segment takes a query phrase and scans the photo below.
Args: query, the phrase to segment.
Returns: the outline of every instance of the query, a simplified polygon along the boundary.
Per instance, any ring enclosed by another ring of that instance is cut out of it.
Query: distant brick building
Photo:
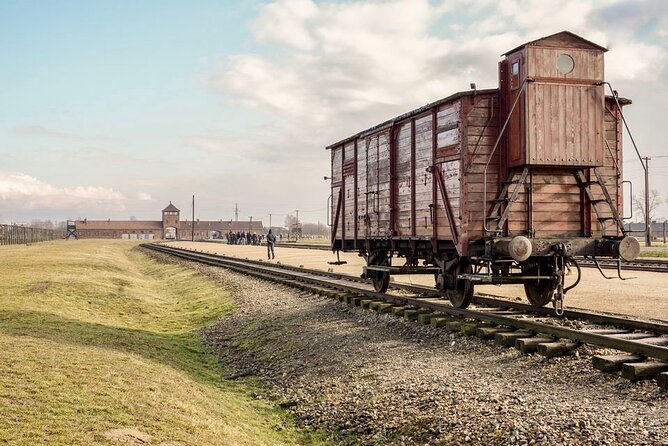
[[[162,210],[162,221],[121,220],[91,220],[85,219],[75,221],[76,231],[79,238],[130,239],[141,239],[145,240],[162,239],[192,239],[193,221],[180,221],[180,211],[170,202],[168,206]],[[218,238],[230,232],[250,232],[260,234],[263,229],[262,221],[254,221],[250,222],[229,220],[207,221],[196,220],[194,224],[194,239],[207,239]]]

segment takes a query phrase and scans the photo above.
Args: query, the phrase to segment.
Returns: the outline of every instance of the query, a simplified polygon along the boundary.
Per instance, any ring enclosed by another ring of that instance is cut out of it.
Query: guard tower
[[[180,210],[173,205],[170,200],[169,205],[162,210],[163,236],[164,239],[177,239],[178,235],[180,218]]]
[[[78,235],[76,231],[76,222],[73,220],[67,220],[66,227],[66,237],[64,237],[68,240],[71,238],[78,240]]]

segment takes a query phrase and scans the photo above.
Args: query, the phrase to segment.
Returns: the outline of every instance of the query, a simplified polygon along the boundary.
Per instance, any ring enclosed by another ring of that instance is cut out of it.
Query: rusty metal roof
[[[458,92],[451,95],[408,112],[374,126],[337,142],[329,145],[324,148],[327,150],[381,129],[392,126],[392,125],[405,119],[419,115],[435,107],[462,97],[469,96],[489,94],[498,93],[499,89],[493,89],[471,90]]]

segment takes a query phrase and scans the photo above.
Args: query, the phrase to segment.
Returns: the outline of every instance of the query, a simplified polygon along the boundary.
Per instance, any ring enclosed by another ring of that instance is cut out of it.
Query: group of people
[[[264,235],[247,232],[233,232],[229,231],[227,235],[227,243],[233,245],[261,245],[265,239]],[[269,259],[275,258],[274,247],[276,241],[276,237],[270,228],[266,237],[267,250]]]
[[[245,232],[229,232],[227,235],[227,240],[228,244],[235,245],[261,245],[264,239],[263,235],[259,235],[255,233]]]

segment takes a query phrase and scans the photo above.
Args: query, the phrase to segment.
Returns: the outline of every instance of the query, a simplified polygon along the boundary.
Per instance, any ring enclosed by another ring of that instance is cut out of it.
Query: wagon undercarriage
[[[361,277],[373,279],[376,291],[383,292],[387,290],[391,275],[433,275],[435,279],[435,288],[445,294],[456,307],[466,307],[472,301],[474,284],[523,284],[527,298],[533,306],[543,306],[552,301],[559,312],[563,307],[563,296],[580,282],[580,273],[577,259],[615,258],[619,260],[630,260],[636,258],[640,249],[637,241],[631,237],[612,237],[601,239],[575,238],[549,239],[531,239],[521,236],[511,238],[488,238],[470,244],[467,256],[460,256],[452,243],[433,243],[427,240],[393,239],[365,240],[358,251],[368,261]],[[573,270],[577,274],[573,280],[566,280]]]

